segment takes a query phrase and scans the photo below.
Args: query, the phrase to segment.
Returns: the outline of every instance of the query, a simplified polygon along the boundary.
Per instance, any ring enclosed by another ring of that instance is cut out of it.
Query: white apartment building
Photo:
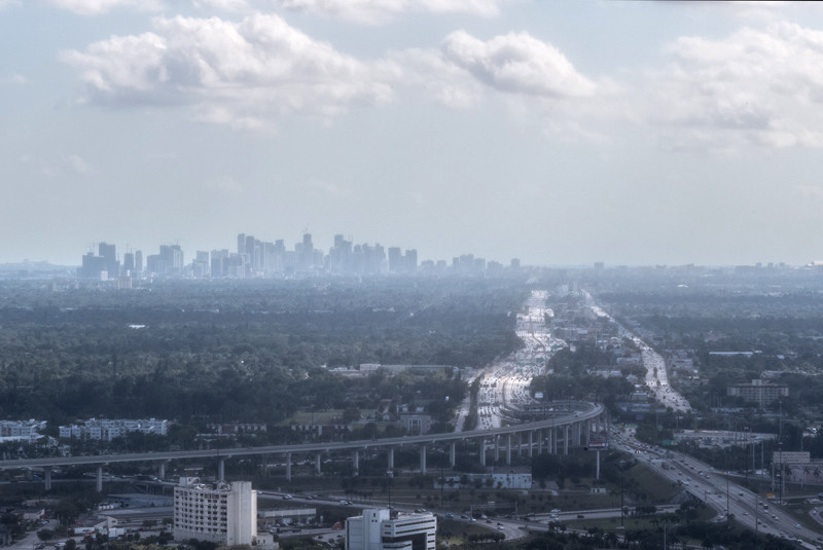
[[[164,419],[98,419],[92,418],[79,423],[65,426],[59,426],[59,438],[65,438],[86,439],[112,441],[114,439],[125,435],[129,432],[137,431],[147,434],[168,435],[168,421]]]
[[[183,477],[175,488],[174,495],[174,539],[180,542],[196,539],[202,541],[209,541],[223,545],[252,545],[257,535],[257,491],[251,489],[251,482],[233,482],[201,483],[199,478]]]
[[[31,419],[32,420],[4,420],[0,421],[0,439],[19,440],[36,440],[41,436],[39,431],[46,428],[48,422]]]
[[[396,518],[392,518],[389,509],[364,509],[361,516],[347,518],[346,523],[345,550],[436,550],[436,534],[437,524],[436,517],[430,513],[399,514]]]

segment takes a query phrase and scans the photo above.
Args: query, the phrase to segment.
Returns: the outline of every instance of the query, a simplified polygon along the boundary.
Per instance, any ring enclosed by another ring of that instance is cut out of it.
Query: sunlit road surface
[[[546,325],[546,317],[552,317],[553,311],[545,305],[549,293],[544,290],[533,290],[516,320],[516,335],[525,343],[523,348],[497,361],[477,374],[483,378],[478,396],[478,429],[493,429],[501,427],[505,421],[507,408],[535,402],[529,390],[532,378],[544,373],[545,365],[554,353],[566,346],[565,342],[552,337]],[[461,432],[465,416],[469,411],[468,398],[461,408],[458,418],[456,430]]]
[[[646,369],[645,382],[649,390],[653,393],[656,400],[664,406],[676,412],[685,413],[691,411],[691,407],[686,399],[672,388],[669,383],[666,365],[664,358],[641,339],[619,323],[599,306],[588,292],[583,291],[588,306],[597,317],[606,318],[617,326],[619,337],[626,339],[630,339],[641,352],[642,363]]]

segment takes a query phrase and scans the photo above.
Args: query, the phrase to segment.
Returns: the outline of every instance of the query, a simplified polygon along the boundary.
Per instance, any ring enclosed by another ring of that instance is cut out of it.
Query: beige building
[[[788,385],[776,384],[766,382],[760,379],[755,379],[749,384],[736,384],[728,386],[727,393],[730,396],[737,396],[749,401],[756,403],[761,407],[768,405],[783,397],[788,397],[789,393]]]
[[[174,539],[179,542],[194,539],[202,541],[209,541],[224,545],[250,545],[254,543],[257,535],[257,492],[251,488],[251,482],[232,482],[202,483],[199,478],[183,477],[175,488],[174,495]]]

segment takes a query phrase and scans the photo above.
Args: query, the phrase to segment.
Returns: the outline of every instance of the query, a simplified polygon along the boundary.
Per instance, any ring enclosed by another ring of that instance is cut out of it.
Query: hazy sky
[[[293,245],[307,229],[318,247],[328,248],[337,232],[362,242],[418,249],[420,259],[447,259],[465,252],[506,262],[516,256],[528,264],[721,264],[767,262],[800,264],[823,257],[823,5],[809,4],[662,2],[565,2],[517,0],[0,0],[0,233],[0,261],[40,260],[76,264],[92,243],[103,240],[155,254],[160,243],[179,242],[190,260],[196,249],[233,248],[237,232]]]

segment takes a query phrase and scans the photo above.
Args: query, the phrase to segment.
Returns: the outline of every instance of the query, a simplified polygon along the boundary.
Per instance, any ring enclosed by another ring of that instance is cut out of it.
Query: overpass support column
[[[507,434],[506,458],[506,463],[507,465],[511,465],[512,450],[512,435],[511,433]]]
[[[495,436],[494,445],[494,461],[495,463],[499,462],[500,456],[500,440],[499,435]]]
[[[456,464],[456,444],[455,442],[451,442],[449,448],[449,457],[450,465],[453,469],[454,468]]]
[[[225,458],[220,458],[218,464],[218,480],[221,481],[225,481]]]
[[[486,467],[486,439],[481,437],[480,441],[479,454],[480,462],[481,466]]]
[[[45,490],[51,490],[52,486],[52,479],[51,477],[52,471],[51,467],[46,466],[48,467],[44,467],[44,474]]]
[[[517,454],[518,458],[522,458],[523,448],[523,441],[522,432],[518,432],[517,435]]]
[[[534,432],[529,430],[528,435],[528,447],[527,454],[529,458],[533,457],[534,451],[533,447],[534,443],[533,439],[534,437]]]
[[[425,476],[426,473],[426,445],[421,445],[420,450],[420,473]]]
[[[538,455],[542,454],[543,450],[543,445],[545,436],[545,432],[543,430],[539,430],[535,433],[537,433],[537,446],[536,451]]]
[[[97,466],[96,477],[96,491],[98,492],[102,492],[103,487],[102,480],[102,475],[103,467],[104,466],[101,465]]]
[[[322,455],[323,454],[319,453],[315,455],[315,474],[319,476],[322,472],[321,467],[322,462],[321,457]]]
[[[563,453],[564,455],[568,455],[569,445],[569,438],[570,434],[569,425],[565,425],[564,428],[564,438],[563,442],[564,446],[563,449]]]
[[[354,450],[352,454],[352,460],[353,470],[356,475],[359,471],[359,450]]]
[[[165,480],[166,476],[166,463],[165,461],[161,461],[159,465],[159,469],[158,476],[161,480]]]
[[[292,477],[292,466],[291,453],[286,453],[285,458],[286,473],[286,477],[287,481],[291,481]]]
[[[388,450],[387,457],[387,467],[389,471],[394,470],[394,447],[390,447]]]

